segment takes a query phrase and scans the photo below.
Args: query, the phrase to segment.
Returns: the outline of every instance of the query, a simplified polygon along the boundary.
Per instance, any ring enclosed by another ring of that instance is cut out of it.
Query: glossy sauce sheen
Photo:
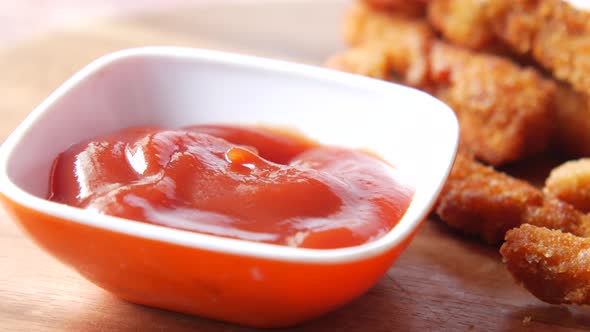
[[[411,202],[413,190],[401,180],[397,171],[385,162],[362,151],[321,145],[301,137],[271,129],[230,126],[194,126],[176,130],[170,130],[152,127],[132,128],[76,144],[56,158],[50,177],[49,198],[54,201],[111,215],[175,228],[226,237],[307,248],[337,248],[359,245],[382,237],[399,221]]]

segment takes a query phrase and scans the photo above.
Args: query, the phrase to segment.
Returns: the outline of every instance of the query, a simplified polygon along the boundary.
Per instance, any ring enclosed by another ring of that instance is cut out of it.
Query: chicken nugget
[[[347,55],[341,55],[330,61],[332,67],[339,66],[346,70],[375,77],[390,77],[396,81],[426,90],[447,103],[455,110],[461,126],[462,138],[478,158],[493,165],[499,165],[544,151],[553,133],[554,117],[554,82],[544,79],[534,68],[523,68],[503,57],[477,53],[437,40],[424,20],[400,17],[384,12],[378,12],[366,6],[356,4],[351,11],[347,21],[349,40],[355,47],[365,49],[352,51]],[[368,69],[367,64],[376,64],[375,70]],[[360,53],[366,56],[366,60],[361,59]],[[366,46],[377,44],[381,47]]]
[[[428,69],[428,57],[430,46],[434,37],[433,32],[425,20],[408,18],[374,10],[365,5],[359,3],[352,6],[345,17],[345,39],[353,46],[362,48],[367,46],[373,50],[373,54],[368,57],[381,57],[381,55],[375,55],[375,52],[384,52],[391,72],[396,74],[406,84],[418,87],[423,86],[427,83]],[[352,53],[358,52],[368,55],[365,51],[352,51]],[[347,58],[356,57],[348,54]]]
[[[569,304],[590,304],[590,239],[579,237],[556,230],[526,224],[515,229],[508,231],[505,238],[506,242],[502,245],[500,252],[508,269],[516,281],[521,284],[534,295],[545,302],[556,304],[564,303]]]
[[[488,23],[486,12],[487,0],[474,1],[456,0],[429,0],[427,11],[428,19],[433,26],[442,33],[444,37],[455,44],[478,50],[497,44],[496,38]]]
[[[490,11],[492,27],[496,35],[515,50],[523,54],[529,54],[543,66],[552,72],[556,78],[567,81],[573,85],[576,90],[586,93],[590,93],[590,78],[587,74],[590,70],[590,13],[575,7],[566,1],[560,0],[522,0],[518,1],[502,0],[493,0]]]
[[[325,66],[329,68],[379,79],[386,80],[392,80],[392,67],[389,60],[388,54],[384,46],[379,43],[373,43],[356,47],[332,56],[326,61]]]
[[[499,243],[504,237],[505,232],[526,223],[562,230],[577,235],[585,235],[589,226],[589,217],[581,213],[570,205],[551,197],[546,196],[538,189],[528,183],[497,171],[474,160],[461,153],[456,158],[455,163],[439,198],[435,212],[442,220],[451,226],[461,230],[467,234],[479,237],[489,243]]]
[[[546,148],[553,133],[554,99],[555,84],[545,79],[534,68],[522,68],[505,58],[486,54],[476,54],[470,51],[441,42],[437,42],[432,46],[431,57],[431,81],[435,82],[441,89],[437,96],[451,106],[456,112],[461,128],[462,137],[478,158],[494,165],[499,165],[541,152]]]
[[[558,84],[555,95],[555,142],[556,148],[564,155],[575,158],[590,156],[590,96],[574,91],[570,86],[563,84]]]
[[[590,72],[590,12],[575,7],[566,1],[558,0],[431,0],[427,8],[429,21],[449,40],[460,45],[475,49],[481,49],[502,43],[516,53],[533,59],[549,71],[557,78],[569,82],[578,91],[590,94],[590,77],[586,73]]]
[[[550,174],[545,183],[544,192],[553,195],[561,200],[569,203],[579,210],[585,213],[590,212],[590,158],[569,161],[553,169]]]

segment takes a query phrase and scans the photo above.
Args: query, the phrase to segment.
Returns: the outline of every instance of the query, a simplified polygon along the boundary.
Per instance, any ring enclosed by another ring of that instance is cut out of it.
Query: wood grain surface
[[[32,109],[69,76],[96,57],[118,49],[148,45],[174,45],[211,48],[265,56],[319,65],[330,54],[343,47],[340,42],[339,22],[343,6],[341,1],[293,2],[282,1],[179,9],[151,15],[91,23],[73,30],[57,32],[0,49],[0,140],[4,139],[9,133]],[[515,284],[505,269],[496,248],[480,244],[457,234],[436,220],[428,220],[408,249],[375,287],[359,299],[337,311],[293,329],[312,331],[570,331],[590,329],[590,309],[585,307],[549,305],[539,301]],[[5,215],[0,213],[0,331],[245,331],[249,329],[200,318],[131,304],[117,299],[86,281],[35,246]]]

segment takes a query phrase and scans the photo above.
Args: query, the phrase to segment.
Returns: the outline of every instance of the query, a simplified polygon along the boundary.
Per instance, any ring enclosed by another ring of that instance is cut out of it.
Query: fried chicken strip
[[[499,40],[510,47],[514,52],[531,57],[548,70],[557,78],[569,82],[578,91],[590,94],[590,78],[587,74],[590,70],[590,13],[579,9],[562,0],[431,0],[428,7],[428,16],[431,23],[448,39],[462,46],[478,49],[494,44]]]
[[[545,149],[552,134],[554,110],[553,99],[555,87],[553,82],[545,79],[532,68],[523,68],[502,57],[477,53],[437,40],[424,20],[407,18],[373,10],[365,5],[355,5],[347,17],[347,39],[355,48],[330,60],[329,65],[333,68],[386,79],[391,77],[395,80],[430,92],[450,105],[458,116],[462,132],[462,138],[477,158],[493,165],[499,165],[535,154]],[[377,64],[375,71],[366,68],[371,64]]]
[[[532,68],[522,68],[502,57],[484,54],[479,54],[441,42],[436,42],[431,49],[431,79],[439,88],[436,95],[455,110],[461,127],[461,134],[466,143],[474,152],[477,158],[493,165],[499,165],[529,156],[544,150],[547,146],[552,135],[554,111],[553,99],[555,88],[553,82],[545,79]]]
[[[590,93],[590,77],[586,76],[590,69],[590,13],[571,6],[568,2],[561,0],[522,0],[518,1],[506,0],[492,0],[493,6],[490,20],[494,31],[497,36],[520,54],[529,54],[544,67],[551,71],[556,78],[569,82],[576,90],[586,93]]]
[[[499,243],[508,230],[501,252],[512,275],[537,297],[551,303],[590,304],[590,238],[590,218],[571,205],[558,199],[554,195],[583,207],[573,199],[581,194],[579,188],[590,182],[590,175],[573,174],[570,169],[553,178],[556,182],[546,185],[544,193],[531,185],[478,163],[471,157],[460,153],[440,198],[435,212],[449,225],[481,238],[490,243]],[[512,120],[520,109],[546,109],[551,120],[555,122],[557,140],[570,154],[590,154],[590,98],[566,85],[555,86],[551,81],[542,79],[536,71],[524,69],[502,58],[473,53],[437,40],[431,33],[429,38],[422,38],[420,51],[425,53],[426,62],[425,86],[455,109],[460,120],[465,144],[480,159],[497,164],[485,145],[487,139],[496,145],[507,137],[524,137],[519,133],[522,122]],[[555,17],[557,0],[519,0],[515,2],[495,0],[430,0],[427,18],[447,39],[473,49],[488,49],[500,39],[522,54],[530,55],[560,78],[570,81],[580,92],[583,80],[576,80],[573,72],[585,64],[567,67],[578,60],[571,57],[558,62],[559,46],[570,47],[567,36],[545,27],[539,28],[546,33],[537,35],[540,23],[530,18],[542,12],[541,7],[548,11],[543,14]],[[370,10],[360,10],[353,19],[368,22],[364,27],[380,22],[369,30],[349,25],[355,52],[365,52],[365,69],[371,66],[367,58],[378,64],[382,79],[396,78],[405,83],[408,70],[413,64],[412,59],[403,60],[404,52],[397,52],[397,67],[377,59],[389,59],[389,47],[400,47],[400,28],[391,24],[392,15],[383,10],[377,21]],[[350,60],[339,66],[350,72],[360,72],[353,56],[342,54],[340,58]],[[544,44],[557,48],[542,51],[541,56],[552,61],[541,60],[538,46]],[[530,125],[548,128],[546,123],[530,120]],[[550,19],[551,24],[576,21]],[[494,142],[494,127],[500,131]],[[550,105],[560,106],[554,114]],[[512,107],[513,113],[501,111]],[[569,69],[560,75],[557,70]],[[584,172],[586,165],[577,165]],[[374,47],[379,40],[383,45]],[[525,40],[531,40],[528,48]],[[487,127],[491,131],[482,134]],[[548,40],[552,36],[558,40]]]
[[[365,76],[389,81],[393,81],[393,74],[391,58],[388,53],[385,46],[380,43],[369,43],[369,44],[354,48],[340,54],[335,55],[329,58],[325,64],[326,67],[338,70]]]
[[[432,0],[428,3],[427,14],[429,22],[448,40],[458,45],[477,50],[488,47],[497,43],[496,38],[488,23],[486,10],[489,0]]]
[[[414,0],[363,0],[363,2],[377,10],[385,12],[390,11],[396,13],[397,11],[391,9],[399,8],[403,6],[414,7],[426,6],[426,11],[428,19],[431,25],[441,32],[446,39],[458,45],[477,50],[487,48],[491,45],[499,42],[492,30],[491,23],[488,17],[490,15],[489,4],[490,0],[430,0],[426,1]]]
[[[523,15],[531,16],[531,12],[542,6],[539,1],[509,1],[510,7],[505,1],[495,0],[429,0],[428,5],[428,18],[430,23],[442,33],[444,37],[454,43],[476,50],[483,50],[496,54],[507,54],[505,48],[509,46],[500,40],[496,34],[499,27],[503,27],[506,21],[510,21],[513,27],[503,32],[498,36],[513,39],[521,36],[519,25],[537,24],[533,21],[527,23]],[[590,90],[586,90],[587,94],[576,92],[571,86],[564,84],[558,84],[555,93],[555,133],[556,147],[569,156],[576,157],[590,156],[590,96]],[[553,13],[558,12],[563,16],[565,12],[582,14],[568,5],[550,1],[542,8]],[[519,46],[520,52],[525,55],[530,55],[532,46],[525,43]],[[555,52],[561,52],[559,46],[554,47],[558,47]],[[582,59],[590,58],[590,54]],[[572,59],[572,63],[579,60]],[[569,39],[564,37],[563,42]]]
[[[374,58],[385,57],[389,66],[388,71],[397,76],[407,84],[417,87],[421,87],[427,84],[428,74],[428,56],[430,47],[434,38],[433,32],[426,21],[421,19],[414,19],[372,9],[365,5],[359,3],[351,7],[345,18],[345,37],[346,41],[360,51],[353,49],[350,56],[346,53],[336,56],[342,58],[361,58],[353,54],[363,53],[365,57]],[[352,60],[346,63],[351,64]],[[372,50],[367,53],[367,49]]]
[[[590,224],[590,218],[570,205],[550,196],[545,195],[538,189],[528,183],[497,171],[476,161],[460,152],[457,157],[452,170],[440,196],[435,212],[444,221],[451,226],[471,235],[479,237],[489,243],[495,244],[501,242],[506,232],[511,229],[527,223],[552,229],[559,229],[576,235],[583,236],[589,234]]]
[[[590,239],[579,237],[559,231],[525,224],[515,229],[508,231],[506,235],[506,242],[502,245],[500,252],[507,267],[517,282],[521,284],[534,295],[545,302],[556,304],[562,303],[571,304],[590,304]]]
[[[590,158],[569,161],[553,169],[550,174],[545,183],[544,192],[553,195],[563,201],[567,202],[572,205],[577,209],[585,213],[590,212]]]
[[[563,153],[568,156],[576,158],[590,156],[590,96],[575,91],[565,84],[560,84],[556,90],[555,97],[555,140],[556,147]]]

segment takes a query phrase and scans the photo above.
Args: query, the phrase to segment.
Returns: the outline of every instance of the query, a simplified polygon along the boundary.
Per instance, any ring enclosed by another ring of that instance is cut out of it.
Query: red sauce
[[[194,126],[177,130],[170,130],[152,127],[127,129],[110,135],[75,144],[56,158],[50,177],[49,198],[54,201],[111,215],[170,227],[233,238],[307,248],[337,248],[358,245],[377,239],[387,233],[401,218],[412,200],[413,190],[401,180],[396,169],[381,160],[362,151],[321,145],[298,136],[256,127],[218,126]]]

